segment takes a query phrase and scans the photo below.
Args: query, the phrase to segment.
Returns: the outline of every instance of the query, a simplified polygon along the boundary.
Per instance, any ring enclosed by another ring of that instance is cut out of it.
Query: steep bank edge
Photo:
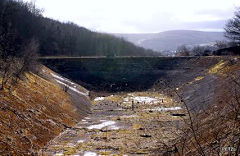
[[[10,87],[12,88],[0,91],[0,130],[1,128],[0,137],[0,155],[27,155],[36,154],[38,150],[44,146],[51,140],[66,128],[74,126],[78,121],[84,117],[89,110],[90,104],[88,97],[88,91],[80,86],[58,75],[42,65],[39,75],[31,73],[25,73],[24,80],[20,80],[16,85]],[[63,84],[70,83],[68,90],[64,90]],[[77,87],[75,89],[71,88],[71,84]],[[83,93],[85,94],[78,94]]]

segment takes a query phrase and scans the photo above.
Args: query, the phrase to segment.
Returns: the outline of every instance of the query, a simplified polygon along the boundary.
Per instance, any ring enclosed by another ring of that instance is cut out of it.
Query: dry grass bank
[[[33,73],[26,73],[23,79],[19,81],[16,85],[8,85],[5,89],[0,91],[0,155],[29,155],[34,153],[37,151],[66,128],[75,125],[82,116],[73,105],[72,101],[67,93],[56,83],[50,79],[45,79]],[[47,73],[46,77],[50,78],[51,71],[45,67],[42,67],[41,75],[44,75],[44,72]]]

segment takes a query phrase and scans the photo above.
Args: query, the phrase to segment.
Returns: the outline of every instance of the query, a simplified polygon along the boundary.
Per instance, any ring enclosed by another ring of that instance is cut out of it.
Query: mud
[[[172,117],[171,113],[182,113],[182,109],[164,109],[156,111],[149,111],[159,108],[180,108],[181,106],[168,97],[155,92],[150,93],[148,92],[137,92],[129,94],[118,94],[112,95],[102,98],[96,98],[102,100],[92,100],[93,104],[92,113],[81,121],[72,129],[68,129],[48,144],[45,148],[40,151],[39,155],[137,155],[141,154],[146,155],[155,155],[160,152],[164,142],[168,142],[169,140],[174,139],[173,131],[176,131],[173,125],[180,121],[180,117]],[[131,99],[154,99],[154,103],[148,100],[141,102],[132,100],[126,101],[126,98]],[[146,108],[150,110],[146,111]]]

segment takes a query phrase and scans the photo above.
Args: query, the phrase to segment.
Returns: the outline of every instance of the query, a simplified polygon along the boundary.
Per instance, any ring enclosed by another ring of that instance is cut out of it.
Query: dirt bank
[[[73,126],[87,114],[90,104],[87,95],[76,94],[73,90],[70,89],[66,92],[64,91],[60,80],[56,81],[56,77],[51,74],[57,74],[45,67],[43,67],[39,74],[41,76],[31,73],[26,73],[23,79],[19,81],[16,85],[10,85],[5,89],[0,91],[0,133],[0,155],[29,155],[36,154],[40,148],[41,148],[61,132],[67,128]],[[72,85],[76,85],[77,89],[84,93],[88,91],[73,83],[71,81]],[[82,100],[76,100],[77,97]],[[83,105],[82,109],[78,108]],[[69,96],[70,93],[73,96]]]

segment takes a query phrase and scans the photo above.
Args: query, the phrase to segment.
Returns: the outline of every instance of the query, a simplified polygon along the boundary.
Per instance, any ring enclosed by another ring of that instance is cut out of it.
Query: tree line
[[[22,3],[18,3],[14,1],[6,0],[1,0],[0,3],[0,82],[1,82],[0,86],[0,90],[4,89],[6,85],[10,82],[16,82],[24,72],[29,71],[35,71],[37,64],[37,53],[39,45],[37,41],[31,33],[34,26],[29,24],[34,17],[39,16],[39,12],[31,6],[27,4]],[[27,17],[27,19],[21,18],[19,17]],[[27,24],[21,24],[25,22]]]
[[[13,31],[16,31],[17,35],[26,40],[34,38],[38,42],[39,46],[39,54],[42,56],[137,56],[156,55],[153,51],[138,47],[133,44],[128,42],[123,39],[112,36],[108,34],[93,32],[87,29],[70,22],[64,23],[48,18],[42,17],[42,11],[30,3],[26,3],[21,1],[7,0],[2,0],[0,3],[1,14],[7,21],[11,23],[11,27]]]
[[[0,90],[4,88],[4,86],[10,82],[16,82],[25,71],[37,71],[38,64],[37,60],[39,56],[111,56],[109,57],[118,56],[136,56],[157,55],[154,51],[138,47],[120,38],[115,37],[108,34],[94,32],[70,22],[64,23],[48,18],[43,17],[41,9],[36,8],[34,4],[21,1],[11,0],[1,0],[0,3]]]

